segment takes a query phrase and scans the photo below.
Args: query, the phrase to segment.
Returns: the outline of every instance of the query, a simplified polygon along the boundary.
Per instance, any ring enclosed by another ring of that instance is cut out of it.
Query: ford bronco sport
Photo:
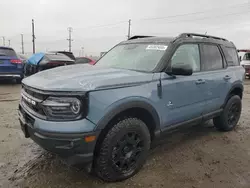
[[[29,137],[42,147],[67,159],[69,163],[86,163],[90,170],[94,172],[102,179],[106,181],[116,181],[123,180],[132,176],[143,166],[152,143],[163,135],[163,133],[183,126],[198,124],[212,118],[216,128],[221,131],[229,131],[235,128],[241,115],[241,103],[243,91],[244,68],[240,65],[236,49],[233,43],[225,39],[211,36],[188,33],[184,33],[175,38],[136,36],[115,46],[97,62],[96,66],[86,65],[74,65],[43,71],[24,79],[22,83],[21,99],[19,107],[19,117],[22,129],[26,137]]]

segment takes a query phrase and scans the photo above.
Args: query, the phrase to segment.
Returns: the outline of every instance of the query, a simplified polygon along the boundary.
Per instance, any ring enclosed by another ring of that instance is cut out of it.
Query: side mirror
[[[176,64],[172,66],[172,69],[171,74],[175,75],[179,75],[188,76],[193,74],[193,70],[191,66],[188,64],[184,64],[178,63],[180,64]]]
[[[240,56],[239,55],[239,60],[242,61],[242,57]]]

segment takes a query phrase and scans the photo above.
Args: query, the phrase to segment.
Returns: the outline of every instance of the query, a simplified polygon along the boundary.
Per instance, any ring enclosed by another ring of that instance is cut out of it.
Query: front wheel
[[[217,129],[221,131],[229,131],[233,130],[236,126],[240,118],[242,107],[241,99],[238,95],[234,95],[228,100],[226,105],[221,115],[220,116],[213,119],[214,124]]]
[[[97,156],[95,162],[94,168],[96,173],[99,177],[105,181],[109,181],[111,182],[124,180],[132,176],[140,170],[144,163],[146,159],[150,145],[151,140],[149,131],[145,123],[139,119],[135,118],[128,118],[120,121],[111,128],[106,135],[101,145]]]

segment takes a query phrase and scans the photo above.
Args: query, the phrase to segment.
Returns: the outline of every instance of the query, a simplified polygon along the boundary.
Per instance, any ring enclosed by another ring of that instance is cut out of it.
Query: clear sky
[[[84,54],[91,55],[99,55],[100,52],[107,50],[120,41],[125,40],[128,30],[128,20],[132,19],[132,25],[131,30],[133,35],[137,34],[167,36],[175,36],[182,32],[189,32],[206,33],[212,35],[217,35],[233,41],[238,48],[250,48],[250,1],[246,0],[145,0],[44,0],[0,0],[0,45],[2,45],[2,36],[5,36],[5,42],[7,46],[9,39],[12,47],[19,53],[21,50],[21,38],[20,34],[24,33],[25,52],[32,52],[31,25],[31,19],[35,19],[36,51],[57,50],[68,50],[68,33],[67,28],[72,26],[73,30],[72,37],[74,41],[72,43],[72,49],[77,57],[81,53],[81,48],[84,47]]]

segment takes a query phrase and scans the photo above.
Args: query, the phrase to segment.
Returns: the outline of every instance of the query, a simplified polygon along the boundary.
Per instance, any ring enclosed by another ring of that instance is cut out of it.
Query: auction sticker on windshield
[[[148,45],[146,49],[147,50],[158,50],[165,51],[166,50],[168,46],[162,45]]]

